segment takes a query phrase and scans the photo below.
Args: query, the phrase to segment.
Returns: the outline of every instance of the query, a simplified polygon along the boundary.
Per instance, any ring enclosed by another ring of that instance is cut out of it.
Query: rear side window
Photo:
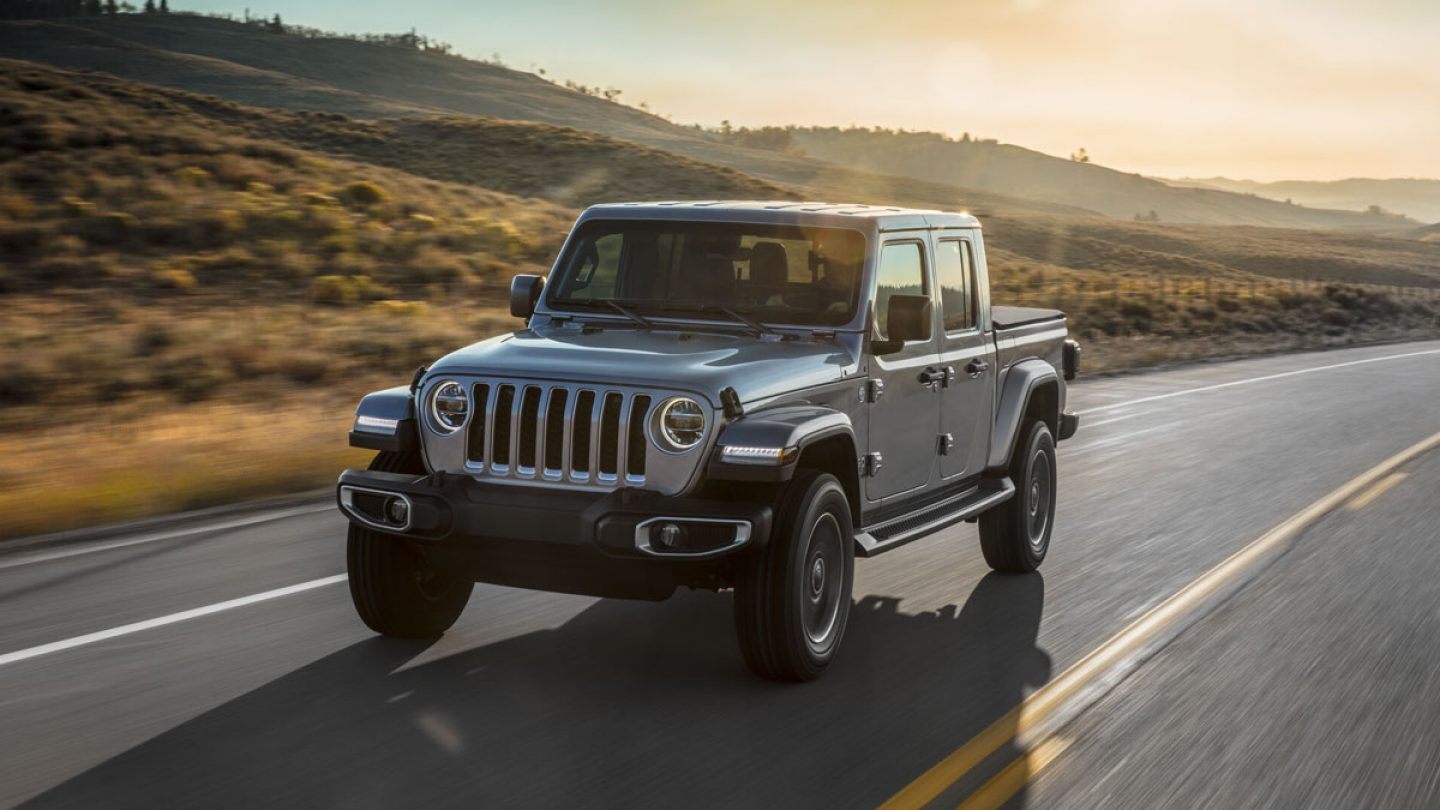
[[[875,304],[875,321],[879,339],[888,339],[888,306],[892,295],[925,295],[925,276],[922,247],[916,241],[884,245],[878,262]]]
[[[969,242],[960,240],[946,240],[936,244],[936,273],[941,295],[945,332],[961,331],[975,327],[976,323],[974,293],[975,288],[973,256]]]

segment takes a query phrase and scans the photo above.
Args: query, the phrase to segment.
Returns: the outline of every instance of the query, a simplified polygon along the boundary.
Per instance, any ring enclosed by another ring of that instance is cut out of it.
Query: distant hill
[[[1377,205],[1384,209],[1424,222],[1440,221],[1440,180],[1412,178],[1382,179],[1355,178],[1333,181],[1291,181],[1263,182],[1215,177],[1211,178],[1186,178],[1163,181],[1171,185],[1186,187],[1200,187],[1255,195],[1274,200],[1289,200],[1306,206],[1361,211]]]
[[[1439,223],[1414,230],[1408,234],[1412,238],[1422,241],[1433,242],[1440,242],[1440,223]]]
[[[948,206],[1012,213],[1062,213],[1079,207],[1124,220],[1154,211],[1163,221],[1307,228],[1387,229],[1395,224],[1383,218],[1307,209],[1230,193],[1173,189],[1155,181],[1010,146],[948,143],[919,136],[854,137],[817,130],[804,135],[803,148],[810,157],[736,146],[654,115],[559,86],[532,74],[455,56],[339,39],[281,35],[233,21],[172,13],[0,23],[0,55],[75,69],[99,70],[130,79],[226,98],[252,106],[343,113],[356,119],[461,115],[556,124],[642,143],[816,195],[835,193],[850,199],[894,198],[894,190],[918,181],[926,198],[948,188]]]
[[[1253,225],[1275,227],[1393,230],[1406,223],[1391,218],[1337,211],[1311,209],[1229,192],[1197,188],[1178,188],[1135,174],[1123,173],[1094,164],[1059,158],[1017,146],[981,140],[952,140],[935,133],[916,133],[828,128],[792,128],[794,146],[807,154],[836,163],[877,172],[923,178],[1025,198],[1071,204],[1122,219],[1154,215],[1164,222]]]

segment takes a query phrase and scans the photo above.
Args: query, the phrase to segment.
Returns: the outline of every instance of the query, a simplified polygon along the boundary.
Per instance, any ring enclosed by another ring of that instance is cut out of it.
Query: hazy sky
[[[870,125],[973,133],[1063,156],[1083,145],[1097,162],[1119,169],[1166,176],[1230,176],[1264,180],[1418,176],[1440,177],[1440,0],[896,0],[872,3],[766,0],[562,0],[558,2],[443,0],[374,3],[293,0],[249,7],[255,14],[281,13],[285,20],[335,30],[396,32],[414,27],[475,57],[499,53],[513,68],[545,67],[552,77],[621,88],[628,103],[641,101],[683,123]],[[244,3],[173,0],[175,8],[240,12]]]

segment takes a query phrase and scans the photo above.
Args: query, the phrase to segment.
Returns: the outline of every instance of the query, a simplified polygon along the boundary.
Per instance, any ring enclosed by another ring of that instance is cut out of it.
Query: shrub
[[[337,192],[336,196],[352,206],[366,207],[378,204],[388,199],[388,195],[384,188],[378,184],[370,181],[355,181],[345,186]]]
[[[164,324],[156,322],[147,322],[142,324],[136,336],[135,343],[135,355],[143,357],[150,357],[175,344],[175,336],[172,330]]]
[[[313,279],[310,286],[310,294],[311,300],[318,304],[338,306],[354,303],[359,297],[355,286],[350,278],[338,275],[323,275]]]
[[[192,273],[185,269],[172,267],[154,270],[150,275],[151,281],[157,288],[182,292],[190,291],[197,286],[197,282]]]
[[[388,299],[375,301],[369,306],[369,311],[380,316],[406,319],[423,317],[430,310],[425,301],[408,301]]]
[[[28,404],[38,401],[44,390],[46,377],[44,370],[32,361],[19,354],[6,353],[11,355],[0,361],[0,405],[17,405]]]
[[[108,269],[103,261],[97,258],[51,257],[35,262],[31,267],[35,278],[43,284],[51,286],[81,286],[93,283],[109,275]]]

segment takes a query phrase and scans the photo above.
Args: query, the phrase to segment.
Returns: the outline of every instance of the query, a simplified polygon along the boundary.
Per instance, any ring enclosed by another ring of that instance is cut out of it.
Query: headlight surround
[[[689,451],[700,445],[705,438],[706,422],[705,410],[697,400],[682,396],[668,399],[657,408],[651,424],[652,437],[657,445],[667,452],[680,453]]]
[[[467,421],[470,409],[470,397],[464,385],[454,380],[446,380],[437,384],[431,389],[428,411],[430,425],[436,432],[447,435],[452,434],[462,428]]]

